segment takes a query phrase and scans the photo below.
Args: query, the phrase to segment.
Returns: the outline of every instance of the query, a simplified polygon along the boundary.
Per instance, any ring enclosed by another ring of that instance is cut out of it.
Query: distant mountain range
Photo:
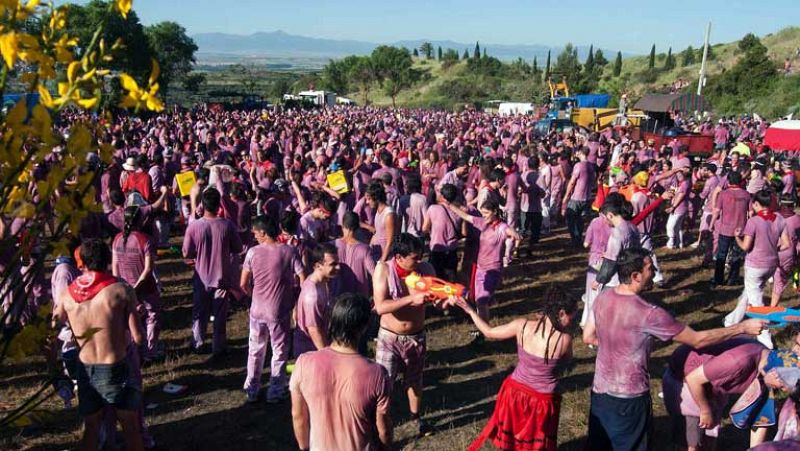
[[[266,57],[281,58],[307,58],[315,60],[323,60],[351,55],[368,55],[375,47],[385,44],[404,47],[411,49],[417,48],[424,42],[431,42],[435,52],[438,46],[444,51],[449,48],[456,49],[461,55],[466,48],[472,55],[475,43],[461,43],[447,40],[443,41],[421,39],[417,40],[409,40],[387,43],[376,43],[352,40],[340,40],[309,37],[294,35],[279,30],[271,32],[259,32],[247,35],[216,33],[199,33],[192,36],[199,48],[197,58],[200,64],[208,62],[220,63],[226,60],[259,59]],[[489,55],[506,61],[515,60],[520,57],[529,62],[536,56],[540,65],[544,65],[549,49],[554,60],[564,47],[552,47],[534,44],[524,45],[506,45],[487,43],[480,43],[482,49],[486,48]],[[577,47],[580,60],[585,59],[589,49],[587,45],[579,45]],[[607,59],[612,60],[616,54],[616,50],[602,49]],[[633,55],[623,52],[624,57]]]

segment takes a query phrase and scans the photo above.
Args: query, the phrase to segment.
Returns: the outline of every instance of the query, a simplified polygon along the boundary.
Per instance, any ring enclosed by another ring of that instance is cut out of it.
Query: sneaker
[[[417,436],[418,438],[427,437],[433,435],[435,432],[435,428],[425,421],[421,419],[417,419],[417,430],[418,428]]]
[[[258,401],[258,391],[247,391],[246,394],[246,401],[249,405]]]

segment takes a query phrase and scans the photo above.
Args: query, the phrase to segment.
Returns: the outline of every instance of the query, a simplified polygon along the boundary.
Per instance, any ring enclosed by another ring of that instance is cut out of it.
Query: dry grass
[[[232,312],[228,327],[231,352],[225,361],[211,366],[203,356],[187,354],[191,306],[189,272],[178,260],[166,260],[158,264],[165,283],[163,340],[169,351],[165,362],[145,368],[145,405],[157,405],[146,411],[146,419],[159,445],[166,450],[266,449],[271,450],[294,449],[289,405],[244,405],[244,395],[241,389],[245,375],[247,336],[247,312],[241,307]],[[436,450],[464,449],[479,432],[493,409],[494,397],[502,381],[517,361],[514,342],[487,343],[477,347],[470,345],[469,327],[460,311],[451,317],[431,316],[428,322],[429,350],[425,375],[426,384],[424,414],[440,431],[433,436],[415,442],[404,395],[397,395],[393,405],[398,449]],[[585,251],[568,248],[564,233],[544,239],[534,259],[516,264],[507,271],[493,315],[498,323],[535,310],[547,283],[560,283],[579,296],[584,286]],[[711,271],[700,267],[692,249],[677,251],[658,251],[659,260],[669,280],[668,288],[655,290],[646,296],[652,301],[660,302],[677,317],[698,329],[719,327],[725,313],[731,310],[740,288],[726,288],[711,292],[707,283]],[[582,448],[587,428],[588,400],[594,365],[594,353],[580,343],[575,343],[574,365],[563,377],[561,385],[564,392],[559,435],[560,449],[575,450]],[[56,398],[51,398],[43,408],[53,414],[39,426],[19,431],[1,431],[0,449],[62,450],[75,448],[80,434],[80,424],[75,410],[62,411]],[[34,391],[42,381],[45,365],[39,358],[23,362],[4,364],[0,369],[0,408],[6,408]],[[652,389],[655,413],[655,449],[668,449],[670,438],[669,424],[662,403],[657,396],[666,359],[675,346],[658,343],[651,359]],[[720,450],[746,449],[747,434],[735,429],[727,422],[723,430]],[[168,381],[189,385],[189,391],[183,396],[169,396],[160,389]],[[777,341],[787,340],[784,332]]]

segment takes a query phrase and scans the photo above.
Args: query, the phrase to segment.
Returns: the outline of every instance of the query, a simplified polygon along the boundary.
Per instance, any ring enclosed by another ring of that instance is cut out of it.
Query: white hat
[[[129,157],[125,160],[127,161],[122,165],[124,170],[131,171],[135,171],[136,169],[136,162],[134,157]]]

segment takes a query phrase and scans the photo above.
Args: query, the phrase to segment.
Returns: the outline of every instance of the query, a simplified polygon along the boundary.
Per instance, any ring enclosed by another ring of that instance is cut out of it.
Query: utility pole
[[[702,95],[702,90],[706,83],[706,66],[709,44],[710,35],[711,29],[711,22],[709,22],[706,31],[705,36],[703,56],[700,71],[700,76],[698,82],[697,96]]]

